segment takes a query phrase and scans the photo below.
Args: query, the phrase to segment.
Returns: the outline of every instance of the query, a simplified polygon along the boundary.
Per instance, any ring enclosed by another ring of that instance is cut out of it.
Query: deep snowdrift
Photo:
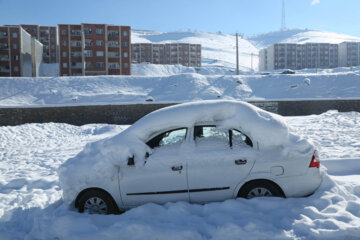
[[[288,199],[256,199],[248,200],[240,199],[202,205],[182,203],[170,203],[163,205],[148,204],[131,210],[122,215],[112,216],[85,215],[69,210],[60,199],[61,194],[56,170],[61,163],[80,152],[86,143],[112,136],[122,130],[123,127],[107,125],[88,125],[79,127],[63,124],[29,124],[13,127],[0,127],[0,239],[118,239],[120,235],[122,239],[275,239],[357,239],[360,234],[360,147],[360,113],[341,113],[331,111],[321,115],[286,118],[288,123],[296,132],[316,141],[321,146],[320,157],[323,165],[327,166],[330,174],[325,177],[322,185],[314,195],[308,198]]]
[[[359,67],[351,71],[344,69],[314,73],[308,73],[304,71],[298,74],[290,75],[277,74],[265,75],[203,75],[196,73],[187,73],[174,75],[142,76],[99,76],[77,77],[7,78],[0,78],[0,107],[16,107],[37,106],[90,105],[132,103],[145,103],[146,99],[152,98],[156,102],[184,102],[197,100],[228,99],[253,100],[258,99],[305,99],[338,98],[360,98],[360,74]]]

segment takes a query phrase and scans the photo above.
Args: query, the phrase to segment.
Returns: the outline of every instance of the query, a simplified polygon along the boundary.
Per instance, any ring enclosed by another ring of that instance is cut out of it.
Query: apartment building
[[[35,77],[39,75],[39,69],[42,59],[43,45],[39,41],[35,39],[21,27],[17,25],[16,26],[12,26],[0,26],[0,76],[8,76],[12,77],[15,76],[19,77],[22,76]]]
[[[55,26],[47,26],[31,25],[21,24],[23,25],[19,25],[24,29],[33,37],[40,41],[43,45],[43,52],[42,56],[45,63],[54,63],[58,62],[57,39],[57,30]]]
[[[284,69],[292,69],[294,70],[308,68],[335,68],[339,66],[339,44],[321,43],[308,43],[304,44],[284,43],[276,43],[264,49],[260,50],[259,55],[260,59],[259,64],[259,71],[269,70]]]
[[[346,67],[359,66],[360,64],[360,42],[344,42],[339,44],[339,63],[341,67]]]
[[[131,75],[130,53],[131,31],[130,26],[121,26],[101,24],[91,24],[83,23],[78,25],[68,24],[58,24],[59,38],[59,51],[60,59],[59,64],[60,72],[60,76],[89,75]]]
[[[137,63],[146,62],[156,64],[173,64],[171,65],[180,64],[186,66],[197,67],[201,67],[201,44],[177,43],[162,44],[142,43],[131,44],[131,55],[133,63]]]

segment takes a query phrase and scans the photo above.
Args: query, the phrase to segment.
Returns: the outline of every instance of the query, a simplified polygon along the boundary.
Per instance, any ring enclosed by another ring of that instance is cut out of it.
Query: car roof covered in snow
[[[203,101],[186,103],[163,108],[153,112],[140,119],[129,128],[122,133],[127,134],[135,135],[140,139],[144,141],[148,139],[153,133],[168,129],[184,127],[191,127],[197,124],[208,122],[216,122],[219,128],[235,128],[241,131],[253,139],[259,142],[264,146],[273,145],[279,145],[286,141],[288,134],[288,128],[286,123],[281,116],[265,111],[246,102],[229,100],[211,100],[207,101]]]

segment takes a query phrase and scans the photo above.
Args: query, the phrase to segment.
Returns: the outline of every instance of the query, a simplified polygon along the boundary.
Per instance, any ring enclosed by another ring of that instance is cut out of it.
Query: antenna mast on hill
[[[281,26],[281,30],[286,30],[286,26],[285,13],[285,0],[282,0],[282,17]]]

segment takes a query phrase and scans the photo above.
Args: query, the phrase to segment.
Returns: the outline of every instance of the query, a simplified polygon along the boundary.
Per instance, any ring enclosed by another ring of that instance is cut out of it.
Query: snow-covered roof
[[[124,134],[136,135],[140,139],[144,141],[153,133],[166,129],[185,127],[191,127],[196,124],[207,122],[216,122],[219,127],[224,128],[235,128],[240,130],[259,143],[264,147],[283,144],[287,140],[288,134],[288,128],[285,122],[281,116],[265,111],[250,104],[242,101],[222,100],[210,100],[206,101],[191,102],[164,108],[151,113],[139,120],[131,127],[124,131]]]

